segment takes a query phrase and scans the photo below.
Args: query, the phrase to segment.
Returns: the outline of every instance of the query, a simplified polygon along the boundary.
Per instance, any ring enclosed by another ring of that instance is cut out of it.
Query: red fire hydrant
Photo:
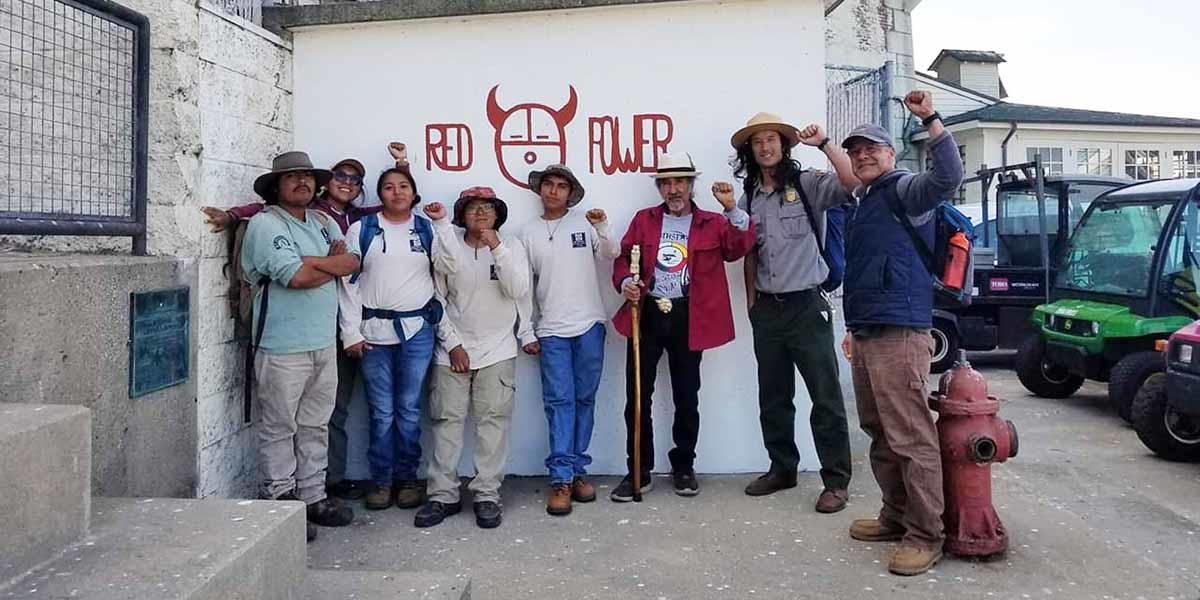
[[[992,504],[990,464],[1004,462],[1018,453],[1018,437],[1014,424],[996,416],[1000,401],[987,394],[987,383],[984,377],[970,366],[963,351],[958,363],[941,377],[938,390],[930,395],[929,407],[940,414],[937,423],[941,449],[945,503],[944,522],[946,537],[945,550],[955,555],[982,557],[1002,554],[1007,548],[1007,533]]]

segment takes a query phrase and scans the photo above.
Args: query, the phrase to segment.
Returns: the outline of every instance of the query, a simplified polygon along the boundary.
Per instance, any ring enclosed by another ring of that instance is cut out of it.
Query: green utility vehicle
[[[1200,298],[1195,287],[1200,278],[1200,179],[1150,181],[1110,191],[1093,201],[1057,260],[1051,303],[1035,307],[1032,320],[1040,331],[1024,340],[1016,358],[1016,370],[1023,385],[1039,397],[1064,398],[1078,390],[1086,379],[1109,382],[1109,401],[1123,418],[1129,420],[1132,399],[1147,377],[1164,369],[1162,357],[1154,346],[1200,315]]]

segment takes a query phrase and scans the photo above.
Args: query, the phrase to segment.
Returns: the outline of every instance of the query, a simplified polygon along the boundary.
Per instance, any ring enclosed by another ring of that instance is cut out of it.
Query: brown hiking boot
[[[752,496],[759,496],[768,495],[778,491],[796,487],[797,483],[797,478],[794,472],[790,476],[767,472],[751,482],[745,489],[746,494]]]
[[[844,489],[832,489],[826,488],[820,495],[815,505],[815,510],[819,513],[824,513],[826,514],[839,512],[846,507],[848,499],[848,492]]]
[[[370,510],[380,510],[390,508],[392,499],[391,487],[387,486],[375,485],[370,493],[365,496],[364,503],[365,507]]]
[[[942,556],[942,549],[926,549],[906,544],[902,544],[896,548],[889,562],[889,571],[897,575],[910,576],[922,574],[934,566]]]
[[[595,487],[582,476],[578,476],[574,478],[571,487],[571,498],[576,502],[585,503],[594,501],[596,497]]]
[[[415,480],[404,480],[399,482],[395,497],[395,504],[398,508],[405,509],[410,509],[420,507],[424,502],[424,491],[419,481]]]
[[[552,485],[548,491],[546,509],[548,514],[556,516],[564,516],[572,513],[572,493],[571,484],[561,483]]]
[[[861,541],[876,542],[897,541],[901,539],[905,532],[903,527],[890,524],[886,524],[878,519],[858,519],[853,521],[849,529],[850,538]]]

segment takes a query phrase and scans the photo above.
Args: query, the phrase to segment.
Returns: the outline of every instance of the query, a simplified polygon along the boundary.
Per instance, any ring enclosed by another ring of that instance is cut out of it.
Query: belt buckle
[[[664,314],[669,314],[673,307],[673,302],[668,298],[660,298],[655,298],[655,303],[660,312]]]

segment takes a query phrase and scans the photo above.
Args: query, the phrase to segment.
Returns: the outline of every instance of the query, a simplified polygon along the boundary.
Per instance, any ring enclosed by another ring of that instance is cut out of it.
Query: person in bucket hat
[[[527,342],[536,341],[531,323],[518,319],[518,302],[530,292],[530,277],[524,249],[519,241],[498,234],[507,217],[507,206],[490,187],[474,187],[463,190],[454,206],[453,233],[445,242],[446,255],[436,263],[435,287],[446,302],[446,311],[434,357],[433,388],[429,404],[432,444],[430,456],[428,500],[415,515],[415,526],[427,527],[439,524],[444,518],[461,510],[459,464],[464,446],[464,433],[468,414],[472,416],[475,476],[469,483],[477,526],[490,529],[502,524],[500,489],[508,456],[518,338]]]
[[[739,260],[754,247],[755,235],[748,215],[736,206],[731,190],[714,185],[713,192],[723,210],[723,214],[700,209],[694,199],[694,188],[699,172],[688,154],[660,155],[657,171],[653,176],[660,200],[656,205],[636,212],[621,243],[621,254],[614,260],[612,284],[627,299],[613,319],[614,329],[631,340],[627,343],[625,424],[628,474],[610,494],[612,501],[627,502],[634,499],[633,474],[635,452],[640,452],[640,492],[651,491],[654,456],[652,401],[658,364],[663,353],[667,353],[675,417],[672,430],[675,446],[669,453],[675,494],[692,497],[700,492],[693,468],[700,425],[699,405],[700,365],[703,351],[730,342],[735,335],[724,263]],[[635,368],[641,368],[641,448],[634,448]],[[633,305],[640,305],[640,365],[635,365],[632,342],[633,328],[631,314]],[[641,247],[641,283],[634,284],[631,275],[631,249]]]
[[[905,107],[929,130],[926,151],[931,168],[918,174],[895,168],[895,150],[885,129],[873,124],[858,126],[843,143],[851,159],[854,173],[864,186],[854,192],[858,202],[846,243],[845,321],[848,330],[842,345],[850,364],[861,427],[871,439],[869,458],[883,499],[877,517],[852,521],[849,532],[852,538],[867,542],[900,541],[889,561],[889,571],[902,575],[917,575],[933,567],[942,556],[944,503],[940,445],[934,420],[926,404],[926,386],[934,343],[930,335],[934,306],[932,276],[918,250],[917,243],[933,247],[936,206],[960,187],[963,174],[957,143],[934,109],[930,92],[914,91],[904,98]]]
[[[744,180],[738,206],[750,213],[757,227],[757,245],[744,262],[747,302],[753,334],[759,386],[759,412],[764,444],[771,462],[769,470],[746,486],[747,495],[760,496],[796,486],[800,454],[795,442],[795,370],[799,370],[813,404],[810,420],[824,487],[816,502],[817,512],[834,513],[846,507],[851,471],[848,425],[839,378],[833,331],[833,308],[822,292],[834,266],[827,242],[841,240],[826,235],[840,230],[834,221],[856,184],[847,155],[825,135],[823,128],[815,124],[799,129],[773,114],[760,111],[732,135],[731,142],[736,151],[735,177]],[[835,169],[833,173],[801,168],[791,152],[799,143],[822,150]]]
[[[531,296],[539,307],[539,318],[534,324],[535,340],[521,339],[524,352],[540,356],[543,398],[548,423],[550,452],[546,460],[551,482],[547,497],[547,513],[560,516],[571,513],[573,501],[588,502],[595,500],[595,487],[584,478],[591,459],[587,452],[594,424],[594,406],[603,364],[606,313],[596,275],[596,261],[614,259],[620,250],[611,236],[605,211],[594,208],[582,214],[570,210],[584,198],[584,188],[566,165],[553,165],[529,175],[530,190],[537,194],[542,204],[542,216],[525,224],[518,237],[524,246],[535,282]],[[522,322],[532,315],[532,301],[522,303]]]
[[[353,511],[325,493],[328,420],[334,406],[337,382],[335,336],[337,313],[336,277],[347,275],[358,267],[358,257],[347,253],[343,233],[327,216],[308,208],[319,186],[331,179],[330,171],[314,168],[306,153],[293,151],[275,157],[272,169],[255,180],[253,188],[268,203],[268,208],[251,219],[245,233],[240,260],[244,278],[255,286],[252,342],[253,376],[259,407],[256,425],[262,498],[300,500],[307,505],[308,522],[326,526],[345,526],[353,520]],[[309,539],[316,537],[316,529],[309,529]]]

